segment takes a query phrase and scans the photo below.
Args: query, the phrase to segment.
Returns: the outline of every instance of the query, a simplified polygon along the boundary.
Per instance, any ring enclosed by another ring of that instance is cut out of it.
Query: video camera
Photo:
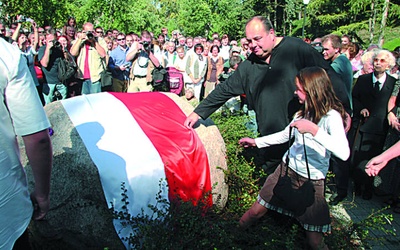
[[[315,49],[320,53],[322,54],[324,50],[324,47],[323,47],[321,42],[313,42],[312,41],[311,46]]]
[[[21,17],[20,15],[20,19],[16,22],[22,23],[23,22],[30,22],[34,20],[30,18],[28,18],[22,15]]]

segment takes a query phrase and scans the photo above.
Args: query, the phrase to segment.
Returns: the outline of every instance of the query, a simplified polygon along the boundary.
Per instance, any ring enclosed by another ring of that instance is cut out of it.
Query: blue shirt
[[[129,48],[128,45],[125,49],[120,46],[118,46],[118,47],[111,51],[109,60],[108,65],[109,68],[112,73],[113,77],[119,80],[128,80],[129,78],[129,74],[130,68],[132,64],[131,62],[126,61],[126,56],[128,52]],[[123,65],[127,66],[125,70],[121,71],[119,67]]]

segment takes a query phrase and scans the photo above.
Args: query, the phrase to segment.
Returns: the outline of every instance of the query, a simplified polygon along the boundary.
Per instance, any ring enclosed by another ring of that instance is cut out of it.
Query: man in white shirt
[[[26,230],[33,213],[33,219],[38,220],[43,219],[49,209],[50,180],[52,161],[52,148],[48,130],[50,124],[46,116],[39,98],[25,59],[17,48],[0,38],[0,86],[0,115],[2,119],[0,126],[0,249],[24,248],[28,242]],[[35,182],[35,187],[33,192],[29,194],[25,172],[20,162],[17,135],[22,136],[29,162],[32,169]],[[17,238],[21,239],[16,243]]]

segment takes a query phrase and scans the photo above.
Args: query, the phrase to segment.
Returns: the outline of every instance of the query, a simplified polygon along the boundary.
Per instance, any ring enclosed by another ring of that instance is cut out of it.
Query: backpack
[[[68,54],[68,59],[64,58],[64,57],[59,59],[58,64],[58,78],[60,82],[64,83],[68,80],[72,78],[75,74],[77,70],[77,65],[71,55],[67,52]]]
[[[170,92],[175,94],[180,95],[182,91],[184,85],[183,74],[174,67],[168,67],[167,70],[167,80],[169,84]]]
[[[151,84],[153,88],[153,91],[170,92],[169,83],[167,80],[167,70],[161,66],[157,67],[159,68],[154,68],[152,71],[152,80]]]

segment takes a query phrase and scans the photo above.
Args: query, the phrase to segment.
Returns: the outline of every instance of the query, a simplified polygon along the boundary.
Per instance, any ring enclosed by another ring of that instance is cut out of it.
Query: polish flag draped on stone
[[[161,93],[142,93],[138,94],[114,93],[101,93],[90,95],[85,95],[64,100],[62,104],[79,134],[99,172],[100,178],[108,206],[113,205],[115,210],[120,211],[125,204],[122,200],[121,184],[125,182],[126,192],[129,201],[128,210],[132,216],[141,213],[141,209],[150,214],[149,204],[156,205],[156,196],[160,189],[162,197],[171,200],[178,196],[185,201],[191,201],[195,203],[205,195],[211,193],[211,184],[209,166],[206,151],[196,132],[183,126],[186,116],[178,106],[168,97]],[[114,220],[114,226],[120,237],[129,237],[130,230],[122,226],[120,221]],[[212,199],[210,194],[207,202],[211,205]],[[168,183],[168,187],[166,187],[165,179]]]

